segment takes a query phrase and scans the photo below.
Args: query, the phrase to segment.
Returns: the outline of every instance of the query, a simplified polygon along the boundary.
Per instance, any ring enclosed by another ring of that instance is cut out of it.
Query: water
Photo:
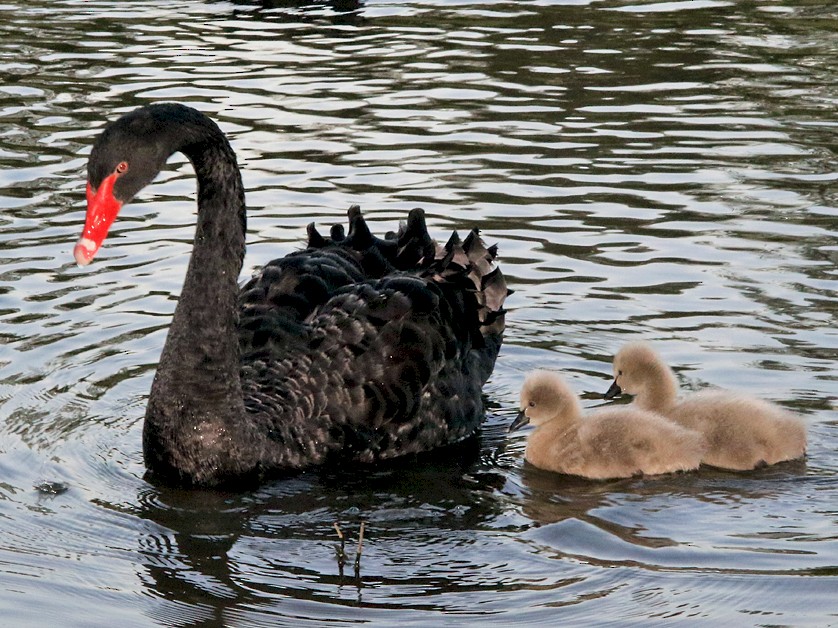
[[[836,280],[838,13],[828,0],[655,2],[331,2],[306,6],[291,2],[13,2],[0,5],[0,613],[3,626],[320,625],[325,621],[380,625],[581,623],[646,625],[651,621],[799,626],[838,624],[838,488]],[[96,263],[82,270],[72,264],[72,247],[82,227],[85,156],[99,127],[122,112],[156,100],[178,100],[207,111],[230,134],[249,193],[249,246],[245,272],[300,245],[306,222],[341,223],[347,206],[359,201],[377,230],[391,229],[413,206],[425,207],[435,236],[479,224],[488,242],[499,242],[504,270],[513,288],[506,343],[486,391],[489,411],[481,439],[471,449],[400,467],[328,474],[308,473],[241,494],[164,489],[143,480],[140,419],[188,258],[194,218],[194,176],[181,157],[120,216]],[[522,466],[526,431],[507,436],[523,374],[535,367],[559,368],[592,407],[609,384],[609,357],[625,340],[653,339],[688,390],[716,384],[744,389],[804,414],[811,434],[808,459],[740,475],[712,470],[666,478],[592,482],[560,477]],[[336,520],[347,537],[345,566],[336,559]],[[359,570],[352,565],[361,521],[367,526]]]

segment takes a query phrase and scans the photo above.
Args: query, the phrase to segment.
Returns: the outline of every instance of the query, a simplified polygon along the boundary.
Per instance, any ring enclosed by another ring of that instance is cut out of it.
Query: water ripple
[[[379,623],[590,622],[646,625],[648,618],[740,624],[823,624],[834,595],[835,405],[838,399],[835,267],[838,203],[834,161],[836,12],[822,3],[742,4],[723,2],[409,2],[405,3],[123,2],[34,1],[0,5],[0,340],[0,588],[7,621],[32,626],[32,608],[42,622],[134,625]],[[180,157],[121,214],[97,263],[81,271],[71,261],[82,219],[85,156],[104,121],[147,101],[181,100],[213,115],[232,139],[248,190],[249,250],[244,273],[299,246],[307,222],[343,222],[347,206],[360,201],[376,230],[393,229],[412,206],[424,206],[434,235],[479,224],[487,240],[499,243],[504,271],[513,286],[505,348],[486,390],[489,415],[477,450],[407,467],[354,475],[306,474],[241,494],[165,490],[143,480],[140,427],[152,376],[180,288],[193,237],[195,183],[190,164]],[[541,473],[522,464],[526,433],[507,435],[524,371],[541,366],[563,369],[588,406],[598,405],[610,379],[610,357],[620,342],[639,337],[656,340],[686,388],[731,384],[803,412],[811,429],[808,460],[740,475],[711,470],[668,478],[592,483]],[[362,520],[367,531],[358,575],[350,564]],[[348,564],[336,560],[336,520],[347,535]],[[48,495],[39,486],[67,488]]]

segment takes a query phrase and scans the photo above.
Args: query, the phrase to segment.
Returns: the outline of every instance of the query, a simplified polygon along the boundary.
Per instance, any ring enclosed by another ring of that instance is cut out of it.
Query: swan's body
[[[639,342],[626,344],[616,355],[613,364],[615,381],[606,396],[614,396],[623,392],[636,396],[632,406],[657,412],[686,427],[700,432],[705,438],[707,449],[702,462],[712,466],[733,470],[748,470],[760,466],[803,457],[806,449],[806,428],[802,418],[772,403],[737,393],[723,390],[710,390],[698,392],[679,399],[677,382],[671,369],[648,344]]]
[[[558,374],[547,371],[536,371],[527,377],[521,391],[521,411],[510,430],[531,422],[537,428],[528,438],[525,459],[534,466],[550,471],[593,479],[621,478],[644,474],[653,475],[698,469],[704,449],[701,435],[673,423],[650,411],[626,408],[611,408],[594,411],[583,416],[578,398]]]
[[[483,416],[481,389],[492,369],[503,338],[506,284],[494,262],[494,248],[486,249],[474,230],[461,244],[455,233],[444,248],[429,238],[421,210],[413,210],[399,234],[382,240],[371,235],[357,208],[351,208],[349,234],[337,226],[326,239],[309,226],[309,248],[269,263],[240,290],[237,284],[245,250],[245,210],[243,186],[232,148],[213,121],[193,109],[172,103],[140,108],[109,125],[95,143],[88,166],[88,213],[85,229],[74,252],[79,265],[91,261],[119,209],[155,177],[172,153],[181,151],[193,162],[198,180],[198,219],[192,256],[148,400],[143,432],[143,458],[152,475],[172,483],[191,485],[234,483],[334,461],[375,462],[454,443],[475,433]]]

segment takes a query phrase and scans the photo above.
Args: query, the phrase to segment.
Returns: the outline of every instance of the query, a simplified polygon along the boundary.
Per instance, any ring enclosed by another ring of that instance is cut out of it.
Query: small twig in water
[[[361,520],[359,535],[358,546],[357,544],[356,555],[354,564],[355,574],[357,578],[360,573],[360,562],[362,553],[364,536],[365,526],[365,522]]]
[[[340,545],[335,548],[339,571],[339,575],[343,577],[343,568],[346,562],[345,543],[345,538],[339,526],[338,522],[334,522],[333,526],[340,540]]]

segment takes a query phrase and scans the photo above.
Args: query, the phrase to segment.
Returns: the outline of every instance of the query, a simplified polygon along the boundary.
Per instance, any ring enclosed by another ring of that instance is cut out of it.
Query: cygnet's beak
[[[607,391],[604,395],[604,399],[612,399],[622,394],[622,391],[615,380]]]
[[[528,424],[530,419],[526,414],[524,410],[521,410],[513,422],[509,427],[508,432],[514,431]]]

